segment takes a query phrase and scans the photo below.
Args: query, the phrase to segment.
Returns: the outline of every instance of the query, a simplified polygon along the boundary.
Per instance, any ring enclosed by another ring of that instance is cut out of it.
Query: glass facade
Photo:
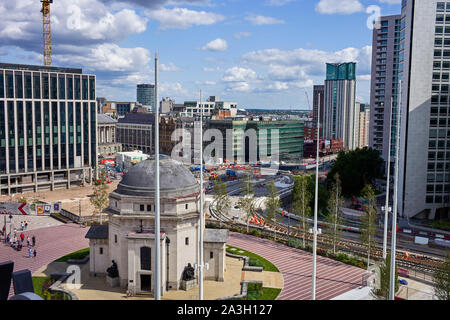
[[[328,64],[327,62],[326,67],[326,80],[356,80],[356,63]]]
[[[46,171],[64,170],[70,168],[96,167],[96,105],[95,76],[83,75],[79,69],[63,69],[53,72],[54,68],[12,65],[0,64],[0,175],[28,173]],[[61,72],[65,70],[75,70],[74,73]],[[30,178],[26,183],[33,183],[35,178]],[[0,188],[4,195],[3,184]]]

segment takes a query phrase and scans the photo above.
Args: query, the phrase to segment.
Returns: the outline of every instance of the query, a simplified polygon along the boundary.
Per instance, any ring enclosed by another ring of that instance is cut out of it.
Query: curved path
[[[284,280],[284,286],[277,300],[311,300],[312,262],[312,254],[304,251],[288,247],[276,242],[243,234],[230,232],[227,244],[241,248],[255,253],[270,261],[279,269],[283,276]],[[365,270],[323,257],[317,256],[316,300],[329,300],[351,290],[361,286],[363,276],[366,272]]]

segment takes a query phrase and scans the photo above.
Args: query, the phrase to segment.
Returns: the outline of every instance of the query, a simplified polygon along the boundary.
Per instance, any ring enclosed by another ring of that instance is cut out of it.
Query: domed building
[[[145,160],[132,167],[119,184],[116,190],[109,194],[109,226],[92,226],[86,236],[90,241],[90,273],[94,276],[105,275],[113,260],[116,264],[118,273],[117,284],[135,293],[153,292],[155,261],[154,255],[155,237],[154,229],[155,207],[155,160]],[[182,164],[169,158],[162,158],[160,162],[160,245],[162,294],[168,290],[181,290],[184,270],[189,264],[193,266],[198,262],[199,248],[200,185],[190,171]],[[225,246],[228,235],[228,230],[218,230],[204,229],[204,262],[208,264],[208,270],[204,269],[205,280],[223,281],[225,269]],[[195,278],[199,278],[195,269]],[[112,286],[112,280],[108,277]]]

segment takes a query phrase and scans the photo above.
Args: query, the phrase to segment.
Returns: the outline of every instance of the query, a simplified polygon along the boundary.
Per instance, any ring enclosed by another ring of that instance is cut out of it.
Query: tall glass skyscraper
[[[81,69],[61,68],[0,63],[0,194],[5,195],[16,193],[67,188],[73,185],[80,185],[93,180],[93,170],[97,167],[96,110],[96,76],[83,74]]]
[[[342,139],[345,149],[352,150],[358,147],[358,140],[359,128],[356,127],[356,117],[359,117],[359,110],[356,109],[356,63],[351,62],[349,63],[332,64],[327,63],[325,86],[324,103],[323,135],[325,139]]]
[[[152,110],[154,113],[155,109],[156,104],[157,106],[155,99],[155,86],[151,84],[138,84],[137,87],[137,102],[143,106],[148,108]]]

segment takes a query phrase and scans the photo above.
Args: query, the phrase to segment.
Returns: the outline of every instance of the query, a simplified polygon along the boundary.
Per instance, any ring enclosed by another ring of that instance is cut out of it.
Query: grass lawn
[[[33,287],[34,289],[34,293],[38,295],[42,298],[45,299],[45,296],[44,296],[42,291],[44,284],[49,282],[51,278],[49,277],[32,277]]]
[[[89,255],[89,248],[87,248],[69,254],[62,257],[54,261],[59,262],[66,262],[70,259],[82,259]]]
[[[262,266],[264,271],[279,272],[278,268],[269,261],[258,255],[254,253],[235,247],[231,246],[227,246],[227,252],[234,254],[245,256],[247,256],[250,258],[249,263],[250,266]],[[230,249],[234,248],[237,250],[232,250]],[[243,253],[238,252],[243,250]]]
[[[450,221],[435,221],[431,223],[431,226],[435,228],[446,230],[450,230]]]
[[[241,300],[275,300],[280,293],[282,289],[266,288],[262,287],[262,284],[250,283],[248,285],[248,290],[247,297]]]

